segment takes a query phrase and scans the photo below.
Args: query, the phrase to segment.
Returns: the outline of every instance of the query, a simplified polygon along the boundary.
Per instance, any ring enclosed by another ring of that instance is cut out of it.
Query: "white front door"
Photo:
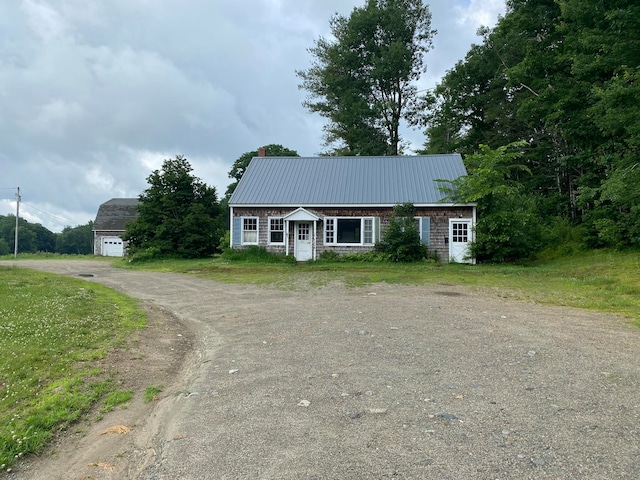
[[[450,219],[449,224],[449,253],[450,261],[462,263],[473,263],[473,259],[469,258],[469,244],[472,239],[472,219]]]
[[[311,227],[312,223],[308,222],[295,222],[295,248],[294,255],[297,261],[306,261],[312,259],[312,229]]]

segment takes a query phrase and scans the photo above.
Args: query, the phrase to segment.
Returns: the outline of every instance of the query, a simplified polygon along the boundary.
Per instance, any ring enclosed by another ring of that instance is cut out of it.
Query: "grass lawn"
[[[98,401],[115,390],[116,383],[112,373],[97,369],[97,360],[103,358],[109,349],[118,344],[124,344],[127,332],[145,326],[146,318],[133,299],[102,286],[74,279],[17,268],[0,267],[0,407],[0,469],[7,469],[25,454],[40,451],[53,433],[79,418]]]

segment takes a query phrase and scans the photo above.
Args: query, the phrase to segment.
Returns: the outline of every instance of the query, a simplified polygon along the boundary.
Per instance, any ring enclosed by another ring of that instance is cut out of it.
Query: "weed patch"
[[[159,386],[150,386],[146,387],[143,398],[145,403],[148,403],[152,401],[156,400],[159,394],[162,390],[162,386],[161,385]]]

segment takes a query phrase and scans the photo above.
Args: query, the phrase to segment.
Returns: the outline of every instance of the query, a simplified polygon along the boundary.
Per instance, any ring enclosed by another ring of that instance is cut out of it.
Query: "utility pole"
[[[16,213],[15,237],[14,246],[14,258],[17,258],[18,248],[18,238],[19,216],[19,207],[21,198],[20,195],[20,187],[17,187],[16,200],[17,200]]]

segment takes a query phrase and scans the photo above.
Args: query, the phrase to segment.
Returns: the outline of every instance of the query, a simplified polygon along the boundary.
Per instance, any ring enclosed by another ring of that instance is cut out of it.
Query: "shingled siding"
[[[324,251],[332,251],[339,254],[365,252],[369,251],[374,247],[367,245],[324,245],[324,217],[375,217],[380,218],[380,233],[388,227],[392,213],[392,209],[368,208],[306,208],[306,210],[318,216],[320,220],[316,223],[316,242],[318,256]],[[430,233],[428,243],[429,253],[435,253],[444,262],[448,261],[449,255],[449,244],[444,240],[449,238],[449,218],[473,218],[473,207],[416,207],[416,217],[428,217],[430,222]],[[270,217],[282,217],[292,212],[295,208],[233,208],[234,217],[258,217],[258,231],[259,245],[272,252],[285,253],[285,244],[277,245],[268,243]],[[289,224],[289,231],[285,233],[289,240],[289,254],[294,255],[294,224]],[[234,248],[246,248],[246,245],[234,245]]]

